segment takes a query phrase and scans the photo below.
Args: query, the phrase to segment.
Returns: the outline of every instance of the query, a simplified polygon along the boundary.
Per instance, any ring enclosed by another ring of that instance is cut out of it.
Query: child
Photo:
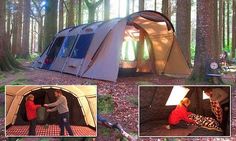
[[[31,94],[26,97],[26,101],[25,105],[26,109],[27,118],[29,121],[29,130],[28,135],[36,135],[35,131],[36,127],[36,121],[37,117],[36,110],[40,107],[42,106],[40,105],[35,105],[34,102],[34,96]]]
[[[194,123],[194,121],[187,117],[192,113],[190,112],[188,112],[187,109],[188,108],[190,104],[190,100],[188,98],[184,98],[176,107],[171,113],[169,117],[169,124],[166,128],[170,129],[171,128],[187,128],[187,123]]]

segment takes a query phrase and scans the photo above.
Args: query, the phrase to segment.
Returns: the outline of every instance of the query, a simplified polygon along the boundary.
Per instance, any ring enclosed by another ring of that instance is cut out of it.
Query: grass
[[[28,81],[27,79],[18,79],[16,80],[11,82],[10,85],[25,85],[29,82]]]
[[[113,112],[114,108],[114,104],[112,96],[108,95],[99,95],[98,98],[98,113],[103,114],[108,114]]]
[[[111,133],[112,129],[110,128],[99,127],[99,132],[101,132],[102,136],[111,136]]]
[[[138,98],[135,96],[127,96],[127,100],[131,103],[136,107],[138,106]]]
[[[0,118],[2,118],[6,115],[4,115],[5,113],[5,109],[4,104],[1,103],[0,108]]]

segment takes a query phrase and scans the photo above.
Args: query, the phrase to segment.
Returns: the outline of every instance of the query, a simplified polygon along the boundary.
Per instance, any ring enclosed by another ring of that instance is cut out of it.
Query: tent
[[[229,94],[229,96],[222,106],[224,110],[223,114],[223,118],[222,127],[224,131],[223,134],[221,133],[203,129],[203,128],[190,127],[187,129],[183,129],[179,128],[171,130],[168,130],[162,127],[168,124],[168,120],[170,112],[176,107],[176,101],[171,101],[175,104],[170,103],[168,104],[169,99],[173,99],[178,100],[178,97],[188,97],[191,102],[190,106],[188,110],[196,114],[202,115],[207,117],[211,117],[215,118],[211,110],[210,101],[208,97],[207,99],[203,93],[203,89],[208,86],[183,86],[188,90],[187,94],[181,94],[186,92],[182,91],[182,92],[178,91],[174,92],[175,86],[142,86],[138,89],[140,90],[139,113],[140,136],[189,136],[187,135],[194,136],[230,136],[230,86],[218,86],[220,87],[212,86],[215,88],[219,88]]]
[[[96,101],[97,103],[96,92],[96,86],[80,86],[72,85],[50,86],[33,85],[31,86],[6,86],[6,125],[7,129],[13,126],[28,125],[28,122],[24,120],[25,106],[26,99],[25,101],[26,95],[33,94],[35,98],[35,103],[42,105],[46,103],[56,102],[56,98],[54,95],[54,91],[57,89],[62,89],[63,95],[67,98],[69,110],[70,124],[73,126],[87,127],[93,130],[97,129],[96,128],[96,120],[97,108]],[[42,122],[38,123],[42,125],[48,124],[51,125],[57,125],[58,120],[57,117],[58,112],[53,112],[48,115],[46,120]]]
[[[33,63],[33,67],[73,74],[77,76],[95,79],[107,80],[112,81],[116,81],[120,69],[134,70],[134,72],[149,72],[157,74],[163,74],[186,75],[190,74],[190,70],[176,39],[175,31],[171,22],[162,14],[155,11],[142,11],[130,15],[121,19],[116,19],[71,27],[63,30],[56,34],[53,40],[46,50]]]

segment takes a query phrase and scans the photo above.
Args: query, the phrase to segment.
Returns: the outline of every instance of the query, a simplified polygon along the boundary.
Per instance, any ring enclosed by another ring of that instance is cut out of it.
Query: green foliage
[[[194,60],[195,54],[195,46],[196,48],[195,42],[191,42],[190,50],[191,56],[191,62],[195,61]]]
[[[29,62],[31,62],[35,60],[39,55],[38,53],[33,53],[35,54],[32,54],[28,57],[26,58],[18,57],[15,59],[19,62],[31,61]]]
[[[1,86],[0,87],[0,93],[4,93],[5,91],[5,86],[3,85]]]
[[[112,96],[108,95],[99,95],[98,98],[98,113],[101,114],[107,114],[112,113],[114,109],[114,105]]]
[[[138,105],[138,100],[137,96],[127,96],[128,101],[133,104],[133,105],[137,107]]]
[[[102,136],[111,136],[111,129],[109,128],[99,127],[100,132],[99,130],[100,133],[101,131]]]
[[[228,53],[230,53],[232,49],[232,39],[229,40],[229,45],[227,45],[227,40],[225,40],[224,45],[224,46],[223,50],[227,52]]]
[[[27,84],[28,80],[26,79],[18,79],[16,80],[11,82],[10,85],[23,85]]]

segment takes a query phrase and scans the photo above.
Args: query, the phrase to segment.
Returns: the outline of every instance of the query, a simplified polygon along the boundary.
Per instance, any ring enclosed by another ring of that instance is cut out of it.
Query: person
[[[184,98],[184,99],[180,101],[180,102],[172,112],[170,113],[168,123],[169,121],[169,125],[167,125],[166,129],[175,128],[186,128],[188,127],[187,123],[196,123],[188,117],[191,113],[192,112],[188,112],[187,108],[188,108],[191,102],[190,101],[188,98]]]
[[[53,103],[48,104],[44,104],[45,108],[46,107],[55,107],[50,109],[50,108],[47,109],[47,112],[51,112],[58,111],[59,115],[59,123],[60,131],[60,135],[64,135],[64,129],[65,127],[69,134],[69,135],[73,136],[73,134],[72,130],[70,126],[69,117],[69,109],[67,104],[67,100],[65,96],[64,97],[61,90],[55,90],[54,94],[57,99],[57,101]]]
[[[215,116],[217,121],[221,123],[222,123],[223,117],[223,110],[221,106],[222,105],[227,102],[228,98],[229,95],[223,90],[220,88],[214,88],[206,87],[208,88],[204,88],[203,90],[206,95],[209,96],[210,100],[211,108],[211,110]]]
[[[29,94],[26,98],[26,104],[25,102],[26,112],[27,118],[29,121],[29,130],[28,135],[36,135],[35,128],[36,130],[36,126],[37,122],[36,124],[37,114],[37,110],[40,106],[41,108],[41,105],[35,105],[34,102],[34,96],[31,94]]]

